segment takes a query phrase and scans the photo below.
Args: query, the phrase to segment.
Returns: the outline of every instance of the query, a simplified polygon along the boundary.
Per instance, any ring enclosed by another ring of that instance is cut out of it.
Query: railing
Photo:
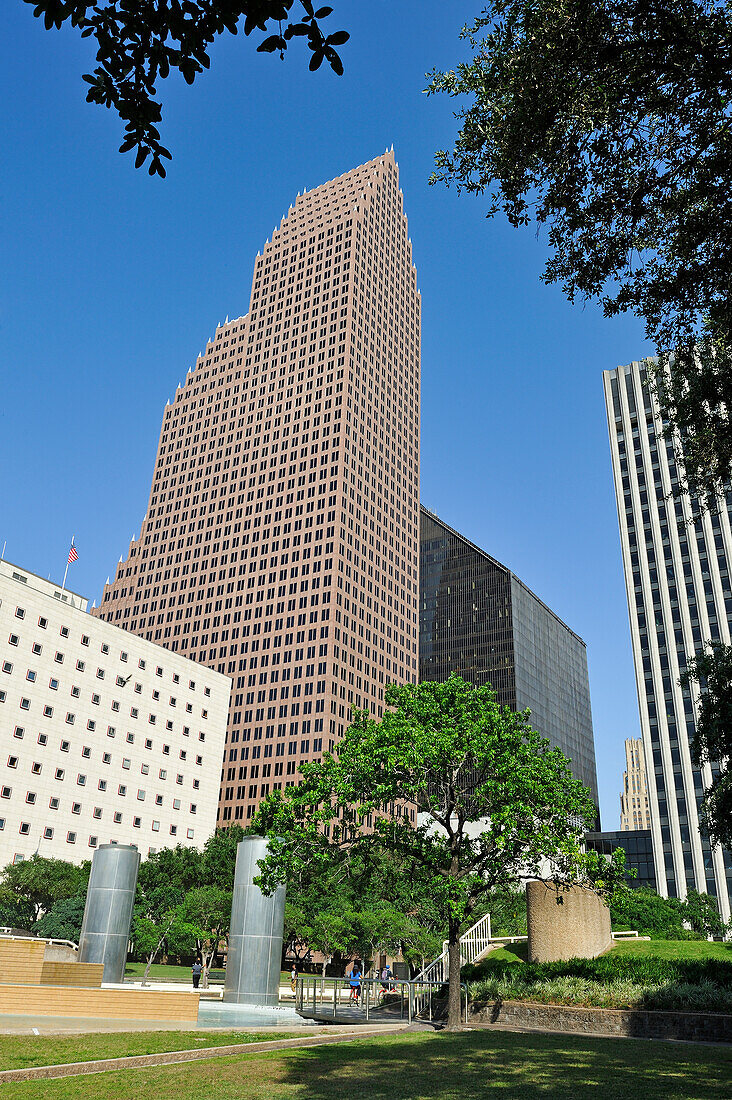
[[[398,1009],[400,1021],[406,1019],[410,1025],[415,1018],[425,1014],[429,1020],[433,1019],[433,997],[435,992],[444,987],[444,980],[428,981],[422,979],[402,980],[361,979],[361,987],[358,997],[354,998],[349,978],[326,978],[305,975],[297,978],[295,1008],[298,1013],[305,1015],[338,1018],[339,1010],[352,1005],[363,1012],[368,1022],[378,1010],[384,1010],[384,1015],[375,1017],[381,1019],[395,1017]],[[468,995],[466,983],[461,983],[461,1014],[464,997],[464,1016],[466,1024],[468,1019]]]
[[[9,929],[0,927],[0,938],[23,941],[42,942],[48,945],[69,947],[78,952],[78,944],[72,941],[64,939],[49,938],[36,936],[15,935],[11,933]]]
[[[629,930],[627,931],[619,931],[611,933],[612,939],[616,940],[633,939],[640,939],[639,932],[636,930]]]
[[[461,965],[474,962],[481,957],[492,943],[490,915],[485,913],[474,925],[460,936],[460,959]],[[443,983],[447,981],[449,972],[448,943],[444,940],[442,953],[430,964],[414,977],[416,981],[439,982]]]

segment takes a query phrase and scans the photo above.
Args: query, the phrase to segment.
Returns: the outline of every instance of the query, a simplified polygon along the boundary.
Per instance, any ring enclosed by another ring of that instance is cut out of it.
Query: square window
[[[19,643],[19,636],[13,633],[9,634],[9,644],[17,647]]]
[[[149,774],[149,765],[144,763],[141,766],[141,774],[145,775]]]
[[[81,635],[81,644],[86,647],[88,647],[90,643],[90,641],[89,636],[85,635]]]
[[[88,746],[83,746],[82,751],[82,757],[88,759],[91,755],[91,748]]]
[[[22,620],[25,618],[25,610],[19,607],[16,607],[15,614],[16,617]]]
[[[7,661],[3,661],[2,667],[2,671],[8,674],[12,673],[13,666],[11,662]]]
[[[156,674],[158,677],[162,677],[163,673],[163,671],[162,667],[158,666],[157,668],[156,666]]]
[[[150,725],[151,724],[155,724],[156,722],[156,715],[154,714],[150,714],[148,720]]]
[[[66,715],[66,724],[72,725],[75,721],[75,714],[69,711]]]
[[[111,753],[105,752],[102,756],[102,762],[106,764],[112,763],[111,762]]]
[[[193,782],[193,788],[197,790],[198,790],[200,786],[200,782],[198,779],[194,779]]]
[[[66,839],[68,844],[74,844],[76,841],[76,832],[72,831],[68,831]]]
[[[22,739],[24,735],[24,727],[16,726],[14,732],[14,737],[18,739]]]
[[[109,653],[109,645],[106,643],[102,643],[101,648],[101,652],[105,655]]]
[[[97,836],[90,836],[88,843],[89,847],[96,848],[98,843],[98,839]]]
[[[153,820],[152,825],[152,831],[156,831],[156,832],[160,830],[160,822],[155,820]]]
[[[99,821],[102,817],[102,812],[103,814],[102,808],[98,807],[94,807],[93,812],[93,818]]]
[[[32,765],[32,770],[31,768],[33,774],[41,774],[42,770],[42,764],[38,762],[33,762]]]
[[[180,759],[185,761],[187,757],[187,753],[186,750],[181,750],[179,751],[179,755]]]
[[[26,675],[26,680],[30,682],[36,682],[36,671],[28,669]]]
[[[10,768],[17,768],[18,760],[17,756],[12,755],[7,758],[7,766]]]
[[[39,643],[33,643],[32,647],[32,651],[34,655],[41,655],[42,651],[42,645]]]
[[[173,707],[177,705],[176,697],[171,696],[169,701],[169,705]]]
[[[153,690],[152,692],[152,696],[153,700],[158,701],[159,701],[160,697],[160,694],[158,690]]]
[[[166,730],[170,732],[172,732],[173,728],[173,722],[170,720],[166,720]]]
[[[192,828],[188,828],[187,831],[187,838],[189,839],[193,839],[194,837],[194,831]]]
[[[108,726],[107,731],[107,736],[111,738],[115,738],[115,727],[111,726]]]
[[[174,684],[178,684],[180,680],[179,674],[175,673],[174,672],[172,679]]]
[[[193,680],[189,681],[189,689],[191,690],[195,690],[195,681],[191,681]]]
[[[145,791],[141,789],[138,789],[137,794],[137,798],[140,802],[145,800]]]
[[[99,679],[104,679],[105,675],[105,671],[103,669],[99,668],[98,668],[96,672],[96,677]]]
[[[111,705],[111,710],[117,714],[120,710],[120,705],[119,701],[113,701]]]
[[[167,771],[164,769],[160,769],[159,772],[159,778],[164,781],[167,777]]]
[[[77,660],[76,665],[77,670],[84,672],[85,670],[85,662],[82,660]]]
[[[98,789],[103,792],[107,790],[107,781],[103,779],[100,779],[98,783]]]
[[[129,743],[134,743],[134,734],[128,732],[126,736],[126,741]]]
[[[19,833],[22,835],[29,835],[30,831],[30,823],[26,822],[21,822],[19,829]]]
[[[180,799],[173,799],[173,804],[172,802],[173,807],[176,811],[180,809],[181,802],[180,804]]]
[[[80,688],[74,684],[71,689],[71,696],[75,698],[80,698]]]
[[[141,826],[141,818],[138,816],[134,816],[133,819],[133,827],[140,828]]]
[[[86,775],[81,773],[77,774],[77,785],[86,785]]]
[[[43,617],[39,617],[38,622],[38,626],[42,629],[46,629],[48,624],[47,618]]]
[[[130,710],[130,715],[131,717],[136,719],[138,716],[138,709],[133,707]]]
[[[75,801],[72,805],[72,813],[77,815],[81,813],[81,804]]]
[[[92,704],[97,705],[101,704],[100,703],[100,695],[96,693],[92,693],[91,700]]]
[[[52,677],[49,681],[49,688],[52,690],[58,690],[59,684],[58,680]]]
[[[169,830],[171,835],[177,835],[177,826],[172,824],[170,826],[170,830]]]
[[[51,797],[49,800],[49,808],[56,811],[59,807],[59,799],[56,797]]]
[[[64,780],[65,770],[61,768],[56,768],[55,773],[55,778],[60,781]]]
[[[64,653],[56,651],[54,659],[56,663],[62,664],[64,660]]]
[[[118,787],[118,795],[122,797],[126,797],[126,785],[122,784],[121,783]]]
[[[145,748],[149,750],[153,748],[153,743],[151,739],[150,738],[146,738],[145,743]]]
[[[118,811],[114,813],[114,822],[118,824],[122,822],[122,813]]]
[[[196,758],[196,765],[201,766],[203,762],[203,759],[201,755],[197,755]]]
[[[48,739],[47,734],[41,732],[38,736],[37,743],[42,746],[46,746]]]
[[[120,651],[120,660],[123,662],[127,662],[128,658],[128,653],[124,651]]]
[[[0,797],[7,799],[11,798],[12,792],[12,787],[5,785],[0,786]]]
[[[61,626],[60,631],[60,636],[66,639],[69,635],[69,628],[65,626]]]
[[[190,813],[195,814],[197,811],[197,804],[191,802],[190,807]]]
[[[156,805],[161,806],[163,805],[163,796],[161,795],[156,795],[155,797],[155,801]]]
[[[138,661],[138,667],[143,670],[146,668],[146,662],[143,658]]]
[[[70,742],[66,740],[62,740],[60,743],[60,751],[68,752],[70,748]]]
[[[168,745],[163,745],[162,750],[164,755],[168,755],[170,752],[170,746]]]
[[[30,708],[30,698],[22,697],[20,701],[20,709],[28,711]]]
[[[49,718],[53,716],[53,707],[49,705],[44,705],[43,712],[44,717],[48,717]]]
[[[35,792],[27,792],[26,797],[26,803],[33,805],[36,803],[36,796]]]
[[[52,827],[46,826],[44,829],[44,839],[52,839],[54,831]]]
[[[208,697],[210,696],[210,687],[204,687],[204,695]]]
[[[129,770],[131,766],[131,762],[130,758],[123,758],[122,765],[123,769]]]

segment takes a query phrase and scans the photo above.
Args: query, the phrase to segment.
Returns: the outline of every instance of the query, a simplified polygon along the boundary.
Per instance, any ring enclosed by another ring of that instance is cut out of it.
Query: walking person
[[[202,965],[199,959],[196,959],[193,964],[192,969],[192,974],[193,988],[198,990],[201,977],[202,969]]]
[[[350,976],[349,981],[351,991],[349,1000],[358,1004],[360,997],[361,989],[362,973],[358,962],[354,962]]]
[[[291,990],[293,994],[296,992],[296,988],[298,975],[296,964],[293,962],[290,973],[290,978]]]

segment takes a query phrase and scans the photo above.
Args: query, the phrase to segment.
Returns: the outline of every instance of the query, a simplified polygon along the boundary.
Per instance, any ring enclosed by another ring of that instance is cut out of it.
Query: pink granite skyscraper
[[[418,640],[420,304],[395,158],[391,151],[298,197],[255,261],[249,313],[220,327],[164,414],[147,514],[141,532],[104,592],[99,616],[231,676],[234,682],[222,774],[218,824],[249,820],[263,795],[296,779],[299,761],[317,759],[346,730],[354,706],[381,716],[386,683],[416,681]]]

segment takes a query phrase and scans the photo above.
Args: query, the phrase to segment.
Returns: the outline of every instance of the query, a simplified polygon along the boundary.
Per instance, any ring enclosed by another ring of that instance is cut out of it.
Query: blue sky
[[[305,49],[297,42],[285,61],[255,52],[253,41],[228,36],[212,48],[212,68],[189,89],[181,80],[164,82],[163,140],[175,155],[165,182],[134,170],[132,156],[118,154],[122,126],[115,114],[86,103],[81,74],[93,68],[93,47],[70,31],[47,33],[27,3],[6,2],[0,58],[3,220],[0,274],[0,549],[7,539],[7,558],[43,575],[61,577],[72,532],[81,557],[70,569],[70,586],[96,600],[145,513],[163,407],[221,319],[247,312],[253,259],[298,192],[333,177],[395,145],[423,301],[422,499],[426,505],[513,570],[587,642],[603,825],[617,829],[624,737],[638,735],[638,715],[602,391],[601,371],[650,353],[640,323],[632,318],[605,320],[596,306],[572,306],[539,279],[546,255],[543,238],[485,217],[485,201],[427,185],[435,149],[448,146],[456,129],[450,101],[424,96],[426,71],[453,67],[463,54],[458,30],[481,7],[476,0],[335,1],[332,29],[348,28],[352,39],[342,50],[346,75],[307,72]]]

